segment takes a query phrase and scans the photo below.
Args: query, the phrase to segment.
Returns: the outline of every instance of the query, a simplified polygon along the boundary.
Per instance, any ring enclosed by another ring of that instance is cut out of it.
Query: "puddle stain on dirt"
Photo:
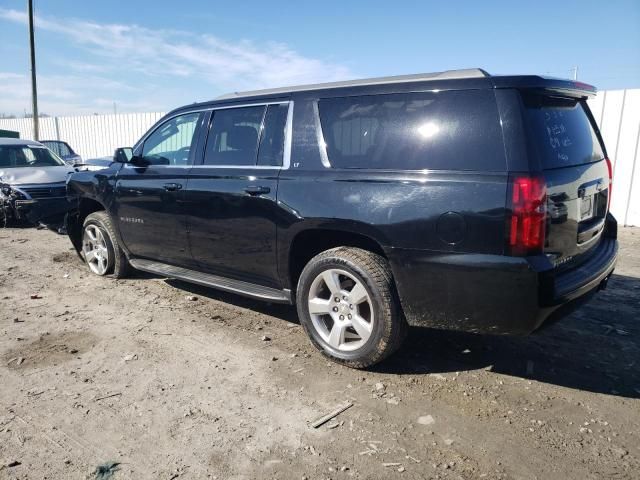
[[[52,257],[52,261],[56,263],[76,263],[78,259],[77,255],[72,252],[66,251],[68,252],[63,252],[54,254]]]
[[[38,340],[32,342],[7,351],[2,355],[3,361],[5,366],[12,370],[25,369],[57,364],[66,362],[71,360],[93,348],[99,341],[98,337],[89,332],[76,331],[72,332],[65,332],[58,334],[49,334],[41,335]]]

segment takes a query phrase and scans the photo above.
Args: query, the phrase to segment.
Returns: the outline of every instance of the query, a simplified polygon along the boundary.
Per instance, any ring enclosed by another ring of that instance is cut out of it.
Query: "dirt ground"
[[[0,239],[0,478],[57,479],[111,478],[116,479],[235,479],[464,478],[571,479],[640,478],[640,229],[621,229],[621,259],[607,290],[560,323],[528,338],[487,337],[414,328],[400,353],[371,371],[355,371],[329,362],[315,351],[299,326],[293,307],[270,305],[140,273],[121,281],[91,275],[71,249],[67,238],[43,229],[2,229]],[[309,423],[348,401],[354,405],[316,430]]]

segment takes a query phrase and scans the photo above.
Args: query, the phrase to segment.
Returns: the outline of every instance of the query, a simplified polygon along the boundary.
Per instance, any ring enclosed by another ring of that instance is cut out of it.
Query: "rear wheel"
[[[390,268],[386,259],[372,252],[352,247],[338,247],[319,254],[308,263],[301,274],[297,291],[297,308],[302,325],[314,345],[323,353],[333,360],[355,368],[364,368],[379,362],[394,352],[400,345],[406,333],[407,326],[401,312],[395,291]]]
[[[81,253],[91,272],[101,276],[111,274],[116,278],[121,278],[127,275],[129,265],[125,255],[118,243],[114,228],[109,215],[103,211],[98,211],[87,216],[83,224],[82,243],[82,248]]]

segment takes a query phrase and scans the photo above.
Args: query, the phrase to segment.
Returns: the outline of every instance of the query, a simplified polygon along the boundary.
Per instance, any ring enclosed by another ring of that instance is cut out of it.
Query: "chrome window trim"
[[[291,161],[292,148],[293,136],[293,120],[294,102],[290,100],[289,102],[285,131],[283,154],[283,162],[280,168],[281,170],[285,170],[289,169]]]
[[[198,169],[215,169],[213,168],[222,169],[240,169],[263,170],[281,170],[284,168],[280,166],[276,166],[262,165],[263,166],[255,165],[195,165],[191,168]]]
[[[324,139],[324,136],[320,119],[319,110],[319,100],[313,101],[313,108],[315,120],[316,132],[318,146],[322,163],[325,168],[332,168],[328,158],[326,143]]]
[[[123,168],[130,169],[145,169],[150,167],[157,168],[161,168],[184,169],[189,169],[194,168],[194,165],[188,164],[190,165],[156,165],[140,166],[132,165],[129,163],[125,163]]]
[[[154,168],[176,168],[201,169],[205,168],[210,169],[235,169],[266,170],[286,170],[290,168],[293,134],[293,116],[294,102],[290,100],[283,101],[263,102],[258,102],[236,105],[227,105],[187,111],[181,112],[166,118],[164,122],[149,132],[138,142],[134,148],[144,143],[149,136],[162,125],[176,117],[193,113],[208,112],[212,112],[219,110],[257,106],[279,105],[288,104],[288,110],[285,128],[285,133],[283,155],[283,163],[281,166],[269,165],[208,165],[200,164],[178,165],[153,165]],[[123,168],[142,168],[126,163]]]
[[[254,102],[238,104],[214,106],[207,109],[212,111],[226,109],[239,108],[257,106],[262,106],[283,104],[292,103],[292,100],[279,100],[281,101],[276,101],[268,102],[270,101],[260,102]]]

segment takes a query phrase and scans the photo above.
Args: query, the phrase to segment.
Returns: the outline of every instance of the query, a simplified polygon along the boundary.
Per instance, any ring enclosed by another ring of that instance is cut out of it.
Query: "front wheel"
[[[312,259],[303,270],[297,287],[297,310],[303,327],[314,345],[324,354],[333,360],[354,368],[364,368],[380,362],[397,350],[405,336],[407,329],[397,298],[389,265],[385,258],[369,251],[350,247],[338,247],[321,253]]]
[[[87,216],[83,224],[82,243],[82,248],[81,252],[82,256],[92,273],[102,276],[111,274],[116,278],[121,278],[127,275],[128,269],[128,262],[124,253],[118,243],[114,228],[109,215],[103,211],[98,211]]]

